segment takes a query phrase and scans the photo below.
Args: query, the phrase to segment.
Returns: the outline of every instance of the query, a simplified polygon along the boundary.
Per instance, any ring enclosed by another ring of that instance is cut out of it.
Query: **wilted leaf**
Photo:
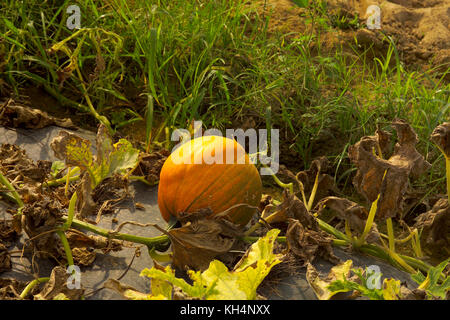
[[[78,215],[82,217],[86,217],[90,215],[95,213],[97,206],[92,197],[92,191],[93,189],[92,184],[91,177],[88,173],[84,173],[79,184],[77,185],[76,190],[77,194],[76,211]]]
[[[113,145],[112,151],[110,153],[102,154],[97,153],[97,157],[103,156],[103,163],[105,163],[105,159],[107,156],[106,164],[102,165],[107,167],[106,174],[104,170],[100,176],[100,181],[107,177],[111,176],[114,174],[125,174],[127,170],[135,167],[138,161],[139,157],[139,151],[132,146],[130,142],[124,139],[120,139],[117,143]]]
[[[416,219],[415,228],[421,229],[423,228],[422,238],[425,239],[425,243],[432,249],[438,249],[447,250],[450,246],[450,207],[447,199],[441,197],[435,204],[431,210],[421,214]]]
[[[367,209],[363,207],[356,203],[344,198],[332,197],[326,197],[319,202],[317,206],[318,208],[317,213],[320,213],[326,207],[334,211],[340,219],[348,221],[351,228],[361,233],[363,232],[368,215]]]
[[[135,172],[140,175],[144,176],[147,181],[152,184],[156,184],[159,180],[160,172],[163,165],[165,161],[170,154],[170,151],[164,150],[160,150],[159,152],[145,153],[140,154],[139,164]]]
[[[334,182],[334,178],[324,172],[326,172],[330,163],[326,157],[321,157],[313,161],[312,162],[310,167],[308,170],[299,172],[296,176],[299,181],[303,184],[304,190],[306,194],[311,194],[317,176],[318,181],[318,185],[314,200],[311,207],[313,207],[318,201],[327,196],[330,195],[330,191],[334,193],[338,192]]]
[[[77,289],[75,288],[70,289],[67,285],[67,282],[70,275],[64,268],[58,266],[53,269],[48,282],[46,282],[44,287],[40,293],[33,297],[37,300],[52,300],[57,296],[61,297],[61,293],[65,295],[69,300],[77,300],[81,299],[84,293],[84,289],[82,288]]]
[[[352,260],[348,260],[343,263],[332,268],[331,269],[328,275],[325,279],[321,279],[317,271],[311,264],[307,263],[307,269],[306,278],[319,300],[329,300],[334,295],[340,292],[345,292],[350,291],[346,288],[334,288],[330,291],[329,287],[332,282],[338,280],[347,279],[350,275],[350,271],[353,263]]]
[[[229,251],[233,245],[236,237],[239,233],[238,229],[230,223],[222,219],[213,219],[203,218],[185,223],[182,227],[169,230],[169,237],[171,238],[173,255],[173,265],[183,270],[186,265],[196,270],[203,270],[207,268],[209,264],[217,255],[225,253]]]
[[[30,239],[37,256],[44,258],[51,256],[57,256],[59,251],[58,251],[61,241],[54,232],[48,232],[56,229],[57,224],[59,224],[62,216],[62,205],[58,202],[48,196],[42,196],[42,199],[29,204],[26,204],[22,211],[22,227]]]
[[[9,271],[11,268],[11,260],[9,252],[6,246],[4,246],[0,241],[0,273],[7,271]]]
[[[91,150],[91,142],[76,135],[67,131],[62,130],[52,141],[50,145],[55,154],[58,159],[65,161],[66,165],[71,166],[77,166],[84,170],[92,170],[94,162],[94,157]]]
[[[117,280],[113,279],[109,279],[104,283],[104,287],[112,290],[118,293],[127,299],[132,300],[164,300],[168,299],[164,296],[159,294],[158,295],[148,294],[142,293],[130,286],[122,284]]]
[[[144,269],[140,274],[154,280],[167,281],[174,286],[179,288],[189,297],[193,298],[219,300],[251,299],[255,299],[257,295],[256,290],[260,284],[270,271],[272,267],[281,262],[281,255],[273,253],[273,245],[280,230],[273,229],[268,232],[266,236],[261,238],[250,247],[242,259],[235,267],[233,271],[229,271],[227,267],[221,262],[217,260],[212,261],[207,269],[203,271],[188,271],[189,276],[193,282],[192,285],[187,283],[184,279],[177,278],[174,271],[168,266],[161,271],[160,268]]]
[[[91,142],[66,131],[60,131],[59,135],[53,139],[50,145],[54,151],[56,157],[65,161],[68,166],[77,166],[89,173],[92,180],[92,188],[98,185],[102,180],[115,174],[123,174],[129,169],[134,168],[137,164],[140,151],[132,147],[131,143],[124,139],[120,139],[116,144],[112,144],[112,140],[105,126],[100,124],[97,134],[97,152],[94,158],[91,149]]]
[[[382,292],[384,300],[399,300],[399,298],[401,294],[401,285],[400,280],[390,279],[384,279],[382,288]]]
[[[332,247],[332,238],[326,233],[320,230],[307,229],[297,220],[291,219],[286,234],[286,238],[289,250],[302,261],[304,265],[313,261],[317,257],[321,257],[333,263],[339,263],[340,259],[334,255]]]
[[[11,100],[0,109],[0,125],[7,127],[19,128],[34,129],[39,129],[47,126],[54,125],[69,128],[73,128],[74,126],[70,118],[60,119],[50,116],[45,112],[40,110],[18,105]]]
[[[434,130],[431,135],[431,139],[439,148],[444,154],[446,157],[450,159],[450,122],[445,122],[442,124],[437,126]]]
[[[370,204],[380,196],[378,201],[377,218],[384,219],[397,216],[403,209],[404,196],[407,190],[409,176],[413,177],[417,177],[428,169],[431,165],[416,151],[415,146],[418,141],[416,134],[410,126],[403,120],[396,120],[391,124],[397,130],[398,141],[395,146],[393,155],[387,160],[380,158],[377,154],[380,149],[379,144],[380,139],[376,136],[364,137],[354,145],[349,147],[349,157],[356,166],[358,170],[353,182],[358,192],[365,196]]]
[[[74,263],[79,266],[89,266],[95,261],[96,255],[95,251],[91,250],[89,250],[86,248],[72,248],[72,252]]]
[[[70,230],[66,232],[66,236],[69,242],[71,248],[86,248],[101,249],[103,252],[116,251],[122,250],[122,241],[114,239],[108,239],[104,237],[100,236],[90,235],[84,234],[80,232],[74,232]]]
[[[286,220],[291,218],[297,220],[301,223],[304,228],[315,230],[320,230],[317,222],[312,214],[310,214],[305,206],[305,204],[294,195],[285,190],[283,194],[283,202],[276,209],[281,212],[285,219]]]
[[[2,170],[2,174],[10,181],[22,182],[31,186],[36,186],[45,179],[50,168],[47,170],[45,161],[39,161],[36,163],[27,156],[26,151],[15,145],[7,144],[2,144],[0,148],[0,167]]]

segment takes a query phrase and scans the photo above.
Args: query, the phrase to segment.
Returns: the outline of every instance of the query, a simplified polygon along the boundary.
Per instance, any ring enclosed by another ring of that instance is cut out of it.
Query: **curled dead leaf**
[[[0,273],[7,271],[11,269],[11,258],[8,250],[6,246],[0,242]]]
[[[65,232],[71,248],[86,248],[101,249],[105,253],[112,251],[118,251],[122,250],[122,240],[110,239],[101,236],[89,235],[79,232],[69,230],[70,231]]]
[[[204,216],[193,219],[191,214],[191,221],[184,220],[183,227],[171,229],[168,233],[172,243],[173,261],[174,266],[183,269],[187,266],[196,270],[203,270],[208,268],[209,264],[216,256],[228,252],[232,247],[237,237],[241,235],[238,227],[223,219],[209,219],[208,217],[211,213],[205,212],[211,210],[206,210],[199,214]]]
[[[57,225],[61,222],[60,219],[62,215],[62,205],[56,200],[44,195],[41,200],[25,205],[22,212],[22,227],[30,239],[37,256],[45,258],[51,256],[56,256],[58,253],[58,247],[61,241],[53,231],[55,230]]]
[[[40,110],[27,107],[16,104],[10,99],[7,103],[0,107],[0,125],[7,127],[21,128],[32,129],[38,129],[43,128],[47,126],[54,125],[67,128],[73,128],[75,127],[70,119],[71,118],[60,119],[50,116],[45,112]]]
[[[91,250],[87,248],[81,248],[75,247],[77,248],[72,248],[72,252],[74,263],[75,265],[80,266],[88,266],[92,264],[95,261],[96,255],[95,251]]]
[[[13,220],[3,220],[5,221],[0,221],[0,243],[2,243],[6,246],[8,247],[9,246],[17,239],[19,234],[15,229],[13,224]]]
[[[15,279],[8,279],[0,278],[0,300],[17,300],[20,298],[20,294],[26,286],[28,284],[25,282],[19,281]],[[33,288],[32,292],[36,292],[38,288],[36,287],[34,288]]]
[[[431,139],[440,149],[446,156],[448,158],[450,158],[450,122],[445,122],[440,125],[437,126],[433,131],[431,135]]]
[[[414,227],[419,229],[423,229],[422,237],[425,241],[426,245],[432,249],[437,251],[446,250],[448,251],[443,253],[448,255],[450,252],[448,249],[450,246],[450,207],[447,199],[441,197],[435,204],[432,209],[418,216]]]
[[[326,197],[320,201],[317,205],[317,213],[320,214],[325,207],[326,207],[334,211],[340,219],[347,221],[352,229],[362,233],[364,229],[366,220],[368,216],[368,212],[367,209],[354,202],[344,198],[334,197]]]
[[[314,230],[305,228],[298,220],[291,219],[286,234],[286,238],[289,250],[291,252],[305,265],[314,261],[316,257],[321,257],[333,263],[339,263],[340,259],[334,254],[332,247],[332,238],[326,233],[320,230]]]
[[[140,175],[144,176],[147,181],[151,184],[155,184],[159,181],[160,173],[162,167],[167,158],[171,152],[163,149],[157,152],[147,153],[141,152],[139,160],[139,164],[134,173]]]
[[[80,182],[76,188],[77,195],[76,210],[76,215],[80,217],[85,218],[95,213],[97,208],[97,204],[95,202],[92,197],[92,184],[90,176],[87,172],[85,172]]]
[[[381,158],[379,152],[380,148],[379,141],[381,141],[378,135],[376,136],[363,137],[359,142],[349,147],[349,157],[356,166],[358,170],[354,178],[353,182],[358,192],[364,196],[371,203],[375,201],[378,197],[377,218],[382,219],[392,218],[402,213],[403,209],[404,196],[407,190],[409,181],[409,177],[417,177],[427,170],[431,166],[415,148],[415,146],[418,141],[417,136],[409,124],[402,120],[396,120],[391,124],[397,130],[398,141],[395,146],[393,154],[388,160]]]
[[[84,289],[82,287],[78,288],[69,288],[68,283],[68,279],[71,274],[67,273],[65,268],[57,266],[52,270],[49,281],[45,283],[43,288],[40,293],[33,296],[37,300],[52,300],[56,297],[62,293],[66,297],[71,300],[77,300],[81,299],[84,293]]]
[[[39,161],[36,163],[27,156],[26,151],[15,145],[7,144],[2,144],[0,147],[0,167],[4,176],[10,181],[20,182],[32,185],[37,185],[37,183],[42,182],[47,176],[50,171],[48,166],[48,162],[44,161]]]
[[[314,200],[311,207],[312,207],[319,201],[323,198],[333,193],[335,194],[339,193],[335,185],[334,180],[330,175],[326,174],[329,166],[329,160],[325,157],[321,157],[318,159],[313,160],[309,169],[308,170],[297,172],[296,179],[302,183],[304,190],[305,194],[311,194],[317,176],[318,181],[318,185]]]
[[[305,204],[294,195],[285,190],[283,194],[284,199],[282,203],[276,208],[283,216],[285,220],[290,219],[294,219],[299,221],[302,225],[305,228],[318,231],[319,227],[317,222],[314,217],[310,214],[305,206]]]

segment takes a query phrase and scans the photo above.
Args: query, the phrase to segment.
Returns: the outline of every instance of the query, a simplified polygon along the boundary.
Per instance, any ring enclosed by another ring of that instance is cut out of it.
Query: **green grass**
[[[335,177],[344,187],[351,182],[352,167],[346,158],[346,148],[364,135],[373,135],[377,121],[385,128],[394,117],[408,119],[420,136],[419,148],[429,161],[437,164],[430,174],[417,183],[423,186],[442,181],[443,159],[429,140],[430,133],[437,124],[449,118],[450,86],[442,76],[432,70],[424,74],[402,64],[393,40],[385,52],[375,52],[371,49],[360,48],[356,42],[327,53],[321,46],[323,32],[360,27],[355,18],[329,14],[323,1],[309,10],[306,19],[318,26],[313,33],[288,35],[268,33],[269,13],[259,14],[252,1],[235,0],[197,1],[176,0],[170,1],[132,1],[120,0],[98,1],[5,1],[0,9],[0,87],[4,93],[9,88],[13,96],[20,98],[30,86],[38,86],[55,98],[62,107],[83,114],[94,114],[89,106],[90,102],[98,115],[107,117],[115,130],[144,131],[143,145],[148,149],[167,142],[166,129],[185,128],[191,120],[202,120],[205,127],[222,129],[238,127],[249,117],[253,117],[258,128],[279,128],[281,142],[288,152],[283,152],[281,160],[298,169],[308,167],[315,156],[326,155],[334,161]],[[75,33],[65,27],[67,6],[76,3],[81,7],[81,27],[90,29],[66,43],[71,52],[79,48],[76,55],[81,77],[74,71],[60,84],[62,69],[70,64],[69,56],[61,51],[50,54],[48,49]]]

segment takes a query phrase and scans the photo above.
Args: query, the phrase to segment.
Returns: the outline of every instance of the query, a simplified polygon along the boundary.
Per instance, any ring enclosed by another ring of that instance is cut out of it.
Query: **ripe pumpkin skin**
[[[173,152],[166,160],[161,170],[158,191],[158,205],[163,218],[168,222],[171,215],[176,216],[181,212],[192,213],[204,208],[210,208],[214,215],[221,213],[233,206],[244,203],[254,207],[258,206],[262,195],[262,182],[258,171],[254,165],[250,163],[248,156],[242,146],[232,139],[218,136],[204,136],[186,142]],[[247,206],[238,206],[227,213],[225,218],[236,224],[243,226],[247,224],[256,210]],[[207,155],[211,155],[223,163],[211,163]],[[226,162],[226,152],[231,152],[232,161]],[[189,159],[191,164],[185,164]]]

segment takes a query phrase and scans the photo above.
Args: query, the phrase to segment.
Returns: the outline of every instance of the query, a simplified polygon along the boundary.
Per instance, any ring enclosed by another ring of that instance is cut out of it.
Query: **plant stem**
[[[391,218],[387,218],[386,221],[387,230],[388,234],[389,247],[390,251],[395,252],[395,240],[393,227],[392,220]]]
[[[310,196],[309,200],[306,206],[307,210],[310,211],[312,207],[318,187],[318,182],[320,171],[321,170],[318,170],[316,175],[315,180]]]
[[[66,175],[63,177],[58,179],[50,180],[44,183],[44,185],[49,187],[58,186],[62,184],[67,182],[67,179],[69,179],[69,182],[73,182],[78,180],[79,178],[80,180],[80,175],[77,175],[68,177],[68,175]],[[76,173],[80,171],[78,170],[74,169],[72,169],[70,173],[71,175]]]
[[[122,233],[115,233],[110,230],[104,229],[82,221],[75,219],[74,218],[70,227],[81,230],[89,231],[102,236],[109,238],[128,241],[130,242],[143,244],[150,248],[154,248],[157,250],[162,247],[166,246],[170,240],[167,235],[163,235],[151,238],[138,236]],[[63,220],[67,221],[67,218],[63,218]]]
[[[69,203],[67,219],[63,225],[62,228],[63,232],[64,231],[68,230],[71,226],[72,222],[74,218],[75,212],[75,208],[76,202],[78,198],[77,196],[77,192],[74,192],[71,198]]]
[[[32,281],[26,286],[20,295],[20,298],[23,299],[28,295],[37,284],[43,283],[48,281],[51,279],[48,277],[42,277],[44,278],[39,278]]]
[[[72,254],[69,243],[65,234],[64,231],[59,230],[56,232],[61,239],[66,255],[67,261],[69,266],[74,265],[73,257]]]
[[[381,194],[379,194],[376,200],[372,202],[368,217],[366,221],[365,227],[363,232],[360,237],[356,242],[358,245],[362,245],[365,241],[367,235],[370,231],[373,224],[373,223],[377,209],[377,205],[380,195]]]
[[[11,193],[20,208],[24,208],[24,204],[20,196],[14,187],[8,180],[7,178],[3,176],[4,175],[0,173],[0,183],[4,185]]]
[[[271,175],[276,183],[282,188],[284,189],[288,189],[290,193],[290,194],[294,194],[293,185],[293,183],[292,182],[287,184],[283,183],[270,168],[263,164],[263,165],[266,169],[270,170],[271,174]]]

